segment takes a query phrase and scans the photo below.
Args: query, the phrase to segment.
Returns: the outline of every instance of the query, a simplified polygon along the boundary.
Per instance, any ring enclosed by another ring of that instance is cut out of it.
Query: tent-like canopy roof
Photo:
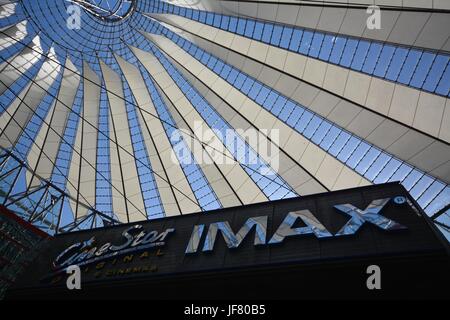
[[[429,1],[428,7],[411,4],[381,6],[381,30],[367,28],[367,7],[354,0],[344,4],[333,1],[115,0],[57,0],[15,1],[1,0],[0,5],[0,199],[2,203],[42,228],[52,233],[189,213],[399,180],[444,232],[449,227],[450,181],[450,14],[446,2]]]

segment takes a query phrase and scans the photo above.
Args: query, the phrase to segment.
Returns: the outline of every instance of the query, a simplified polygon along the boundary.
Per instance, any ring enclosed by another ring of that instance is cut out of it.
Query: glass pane
[[[354,58],[352,63],[351,66],[352,69],[360,71],[361,70],[370,46],[369,42],[361,40],[358,44]]]
[[[428,52],[424,52],[422,55],[414,74],[413,75],[410,85],[417,88],[422,88],[422,86],[427,75],[434,60],[436,55]]]
[[[320,59],[326,61],[330,58],[331,51],[333,46],[335,37],[330,35],[326,35],[323,41],[319,56]]]
[[[262,41],[266,43],[270,43],[270,41],[272,34],[273,29],[273,25],[269,24],[265,24],[262,37]]]
[[[435,60],[429,73],[423,86],[423,89],[432,92],[434,92],[442,76],[449,61],[449,60],[448,56],[440,55],[438,55]]]
[[[303,35],[303,31],[296,29],[293,32],[290,43],[289,48],[289,50],[297,52],[300,45],[301,40]]]
[[[309,31],[305,31],[302,38],[300,47],[299,52],[306,55],[307,54],[308,54],[311,44],[313,36],[313,33]]]
[[[386,78],[393,81],[396,81],[407,56],[408,52],[408,50],[404,48],[398,47],[395,51],[394,55],[391,62],[387,73]]]
[[[290,46],[289,45],[291,38],[292,32],[292,28],[286,27],[285,27],[283,31],[281,39],[280,46],[281,47],[285,49],[286,49]]]
[[[416,68],[422,53],[422,52],[417,50],[411,49],[408,53],[406,60],[402,69],[399,76],[397,81],[404,84],[409,84],[409,83],[414,72]]]
[[[382,49],[382,45],[378,43],[371,43],[366,59],[363,66],[362,71],[368,73],[368,74],[372,74],[375,68],[377,61]]]
[[[374,73],[376,76],[384,78],[388,68],[393,55],[395,50],[395,47],[388,45],[384,45],[384,46],[378,60]]]
[[[324,37],[324,35],[320,33],[315,33],[315,35],[314,35],[309,55],[315,58],[316,58],[320,55],[319,54]]]
[[[281,35],[283,31],[283,27],[279,26],[275,26],[273,30],[272,36],[270,42],[270,43],[275,46],[279,46],[279,44],[281,40]]]
[[[356,48],[358,44],[358,40],[353,39],[349,39],[346,44],[340,63],[340,65],[347,67],[349,67],[351,64],[353,60],[353,58],[355,54]]]
[[[440,81],[438,86],[436,90],[436,92],[445,96],[448,96],[450,93],[450,62],[447,66],[443,76]]]
[[[334,45],[331,53],[330,62],[337,64],[339,64],[346,41],[346,39],[342,37],[336,37],[334,41]]]

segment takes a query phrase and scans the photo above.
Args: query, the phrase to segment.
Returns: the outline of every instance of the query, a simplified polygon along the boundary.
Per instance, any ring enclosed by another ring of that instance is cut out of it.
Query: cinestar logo
[[[268,216],[253,217],[248,219],[237,233],[235,234],[227,221],[221,222],[216,222],[209,225],[202,248],[203,252],[212,251],[219,231],[229,248],[238,248],[243,240],[252,229],[255,228],[254,246],[282,243],[288,237],[303,235],[312,235],[318,238],[341,237],[355,234],[366,223],[372,224],[381,229],[388,231],[406,229],[406,227],[388,218],[381,215],[380,212],[390,200],[390,198],[385,198],[372,201],[368,207],[363,210],[358,208],[351,204],[341,204],[333,206],[341,213],[351,218],[335,235],[330,233],[322,223],[308,210],[301,210],[288,213],[283,221],[267,243],[267,226]],[[197,252],[200,246],[200,242],[204,233],[206,228],[204,224],[194,226],[188,245],[185,252],[191,254]],[[304,222],[305,226],[295,228],[293,227],[298,219]]]
[[[175,230],[172,227],[160,233],[156,231],[146,232],[141,225],[135,225],[122,232],[123,241],[120,245],[114,245],[110,242],[97,246],[95,236],[88,240],[73,244],[61,253],[54,261],[53,266],[55,269],[64,268],[71,265],[75,265],[82,266],[107,259],[108,258],[113,258],[120,255],[127,254],[157,247],[161,247],[165,245],[166,238]]]

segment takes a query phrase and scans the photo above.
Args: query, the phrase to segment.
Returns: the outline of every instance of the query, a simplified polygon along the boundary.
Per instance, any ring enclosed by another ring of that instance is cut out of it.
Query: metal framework
[[[9,150],[2,148],[0,154],[0,169],[2,173],[0,179],[2,182],[0,192],[0,198],[3,206],[16,213],[23,219],[35,225],[50,234],[55,234],[112,225],[121,223],[72,197],[53,183],[44,179],[33,171],[27,164]],[[79,219],[67,224],[63,225],[61,219],[63,210],[68,210],[67,206],[71,202],[75,202],[89,210],[89,214]],[[15,185],[21,174],[30,173],[40,181],[38,185],[25,191],[15,191]]]

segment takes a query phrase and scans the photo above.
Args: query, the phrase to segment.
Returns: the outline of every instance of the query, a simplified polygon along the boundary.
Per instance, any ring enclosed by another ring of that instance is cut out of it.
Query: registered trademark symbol
[[[394,198],[394,202],[397,204],[402,204],[406,203],[406,198],[403,196],[398,196]]]

